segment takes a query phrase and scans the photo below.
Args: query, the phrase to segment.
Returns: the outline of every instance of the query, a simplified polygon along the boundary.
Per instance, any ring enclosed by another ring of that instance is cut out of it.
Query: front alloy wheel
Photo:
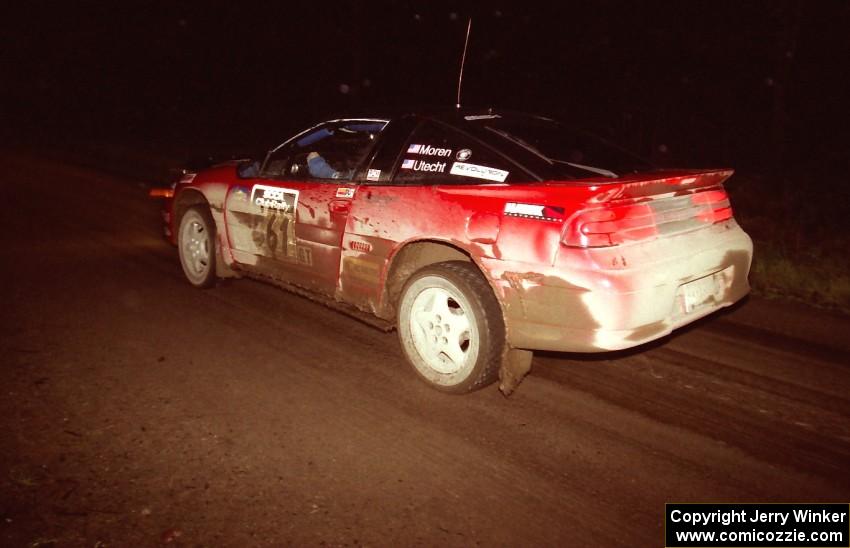
[[[181,219],[178,235],[178,247],[181,264],[186,277],[194,286],[204,288],[213,286],[215,282],[215,236],[213,222],[207,210],[197,206],[188,209]]]

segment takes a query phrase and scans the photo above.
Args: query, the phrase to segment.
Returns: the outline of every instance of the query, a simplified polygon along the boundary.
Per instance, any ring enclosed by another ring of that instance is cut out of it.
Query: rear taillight
[[[683,232],[730,219],[732,211],[726,192],[721,188],[716,187],[684,194],[661,196],[636,200],[610,202],[577,212],[566,222],[561,240],[564,245],[583,248],[616,246],[630,242],[651,240],[659,236]]]
[[[720,189],[708,190],[702,192],[698,192],[692,195],[693,204],[699,208],[698,218],[707,223],[714,223],[724,221],[730,219],[733,215],[731,206],[726,191],[720,187]]]
[[[653,238],[657,235],[657,230],[654,215],[649,203],[638,203],[636,204],[610,204],[597,208],[580,211],[567,223],[562,242],[566,245],[580,247],[605,247],[617,245],[632,240],[645,240]]]

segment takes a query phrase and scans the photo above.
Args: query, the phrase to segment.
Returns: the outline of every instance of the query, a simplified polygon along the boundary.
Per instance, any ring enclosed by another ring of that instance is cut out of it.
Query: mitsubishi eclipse
[[[396,328],[405,356],[419,377],[438,390],[463,394],[501,379],[500,390],[509,395],[530,368],[532,351],[602,352],[629,348],[651,341],[741,299],[747,292],[753,243],[736,222],[723,184],[733,170],[656,169],[621,149],[546,117],[496,110],[454,109],[335,119],[308,128],[269,151],[262,161],[230,161],[186,175],[165,192],[165,233],[177,248],[185,276],[194,287],[211,288],[219,278],[244,276],[260,279],[325,303],[386,329]]]

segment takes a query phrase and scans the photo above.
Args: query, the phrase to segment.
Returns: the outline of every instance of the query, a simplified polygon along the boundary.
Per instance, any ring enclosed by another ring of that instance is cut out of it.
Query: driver
[[[342,177],[342,173],[336,170],[317,152],[313,151],[308,154],[307,158],[308,170],[311,176],[315,178],[332,179],[338,179]]]

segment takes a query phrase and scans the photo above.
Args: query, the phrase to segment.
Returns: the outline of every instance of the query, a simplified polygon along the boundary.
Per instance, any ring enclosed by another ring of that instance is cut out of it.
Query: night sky
[[[473,27],[464,80],[463,103],[470,106],[496,106],[548,114],[581,124],[661,163],[721,164],[763,172],[821,169],[847,163],[850,38],[850,2],[616,2],[608,0],[546,6],[526,2],[477,4],[449,2],[103,3],[34,4],[4,18],[2,95],[5,140],[135,139],[268,145],[306,124],[331,114],[366,111],[374,106],[452,105],[467,21],[472,16]]]

